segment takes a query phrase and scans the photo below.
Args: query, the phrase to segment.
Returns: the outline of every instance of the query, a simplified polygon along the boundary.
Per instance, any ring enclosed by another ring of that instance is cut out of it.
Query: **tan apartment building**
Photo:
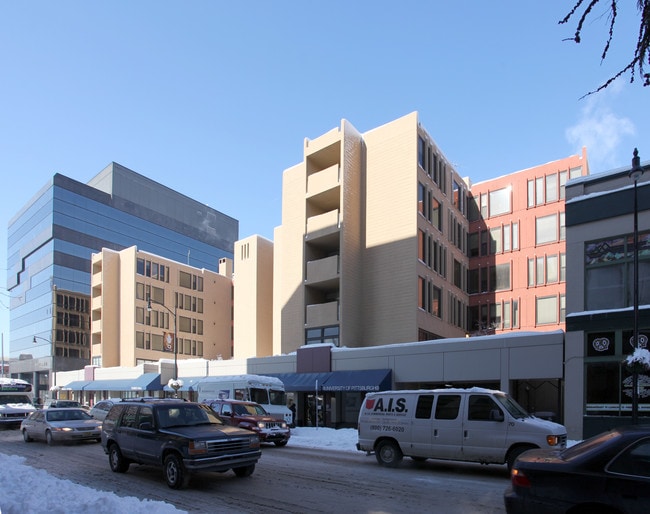
[[[206,359],[227,359],[233,356],[232,323],[232,278],[228,276],[183,264],[141,251],[134,246],[120,251],[105,249],[92,255],[91,300],[91,364],[102,367],[133,366],[166,358],[184,359],[202,357]],[[232,269],[224,262],[220,262],[220,269]],[[175,334],[178,342],[177,351],[173,345]]]
[[[583,147],[582,155],[575,155],[471,185],[470,223],[468,248],[470,265],[468,283],[470,296],[469,331],[470,335],[484,335],[517,330],[527,331],[564,329],[566,312],[566,244],[565,221],[565,187],[566,181],[589,174],[586,151]]]
[[[304,160],[283,172],[282,225],[276,228],[273,279],[273,354],[289,353],[306,344],[332,343],[336,346],[360,347],[462,336],[466,333],[468,300],[466,279],[468,267],[466,252],[468,227],[467,216],[467,186],[421,125],[415,112],[362,134],[347,122],[315,139],[304,139]]]

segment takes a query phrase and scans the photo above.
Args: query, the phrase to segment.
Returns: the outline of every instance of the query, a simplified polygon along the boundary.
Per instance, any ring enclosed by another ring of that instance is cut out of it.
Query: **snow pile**
[[[113,493],[101,491],[53,477],[43,470],[33,468],[25,465],[25,458],[19,456],[0,454],[0,481],[3,491],[0,501],[0,513],[5,514],[18,514],[44,512],[51,514],[85,514],[91,512],[95,514],[113,514],[117,512],[127,512],[131,514],[149,513],[164,514],[183,513],[172,505],[164,502],[140,499],[132,497],[120,497]]]

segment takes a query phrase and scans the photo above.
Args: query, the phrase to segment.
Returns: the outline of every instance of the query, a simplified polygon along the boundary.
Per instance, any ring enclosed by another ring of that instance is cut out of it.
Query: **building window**
[[[462,283],[463,268],[460,262],[455,259],[454,260],[454,270],[453,275],[454,285],[460,289],[462,289],[463,284]]]
[[[558,281],[558,255],[550,255],[546,257],[546,283],[554,283]]]
[[[557,242],[558,238],[558,230],[557,215],[553,214],[547,216],[536,218],[536,245],[540,245],[553,242]]]
[[[633,303],[634,279],[633,261],[634,261],[633,241],[631,236],[585,243],[585,302],[587,310],[594,310],[630,307]],[[639,304],[644,305],[650,303],[650,251],[650,231],[639,235]]]
[[[418,232],[418,258],[421,262],[425,263],[425,249],[426,241],[425,232],[419,229]]]
[[[535,205],[544,205],[544,179],[541,177],[535,179],[535,189],[536,187],[535,196]]]
[[[555,324],[558,322],[558,315],[559,311],[558,306],[558,296],[549,296],[547,297],[542,297],[536,298],[536,325]]]
[[[418,211],[420,214],[425,215],[425,209],[426,189],[423,183],[418,183]]]
[[[567,171],[561,171],[559,174],[560,196],[561,200],[565,199],[565,187],[567,180]]]
[[[324,326],[326,327],[310,328],[305,330],[305,341],[307,345],[314,344],[321,344],[330,343],[335,345],[333,346],[339,346],[339,326]]]
[[[497,254],[502,252],[502,226],[497,226],[499,227],[494,227],[489,230],[490,234],[490,254]]]
[[[560,282],[565,282],[566,280],[566,254],[564,253],[560,253],[560,277],[559,275]]]
[[[432,292],[431,313],[438,318],[442,318],[442,308],[441,310],[442,302],[442,290],[436,286],[432,286]]]
[[[426,306],[426,280],[424,277],[418,276],[418,307],[424,310]]]
[[[468,249],[469,257],[475,257],[479,256],[479,234],[480,233],[476,232],[468,235]]]
[[[489,216],[492,217],[512,212],[511,211],[511,186],[506,187],[489,193]]]
[[[179,286],[182,287],[186,288],[191,289],[192,283],[192,275],[189,273],[179,270]]]
[[[426,146],[424,139],[420,136],[418,136],[418,163],[420,167],[424,170],[426,170],[425,164]]]
[[[519,223],[517,222],[513,222],[512,225],[512,249],[514,250],[518,250],[519,248]]]
[[[496,281],[494,287],[494,291],[506,290],[510,290],[510,263],[505,263],[494,266],[495,274]]]
[[[527,198],[528,202],[527,204],[529,209],[535,206],[535,184],[534,180],[528,180],[528,194]]]
[[[546,202],[554,202],[558,200],[558,195],[557,174],[546,175]]]
[[[432,211],[431,221],[432,225],[440,231],[442,231],[442,214],[441,205],[439,201],[432,196],[432,207],[431,211]]]

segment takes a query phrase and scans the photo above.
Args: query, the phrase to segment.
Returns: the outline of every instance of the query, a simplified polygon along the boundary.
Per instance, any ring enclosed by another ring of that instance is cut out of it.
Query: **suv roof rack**
[[[163,402],[167,401],[174,402],[187,402],[188,400],[181,398],[169,398],[147,397],[137,397],[135,398],[122,398],[121,401],[124,402],[138,402],[142,403],[149,402]]]

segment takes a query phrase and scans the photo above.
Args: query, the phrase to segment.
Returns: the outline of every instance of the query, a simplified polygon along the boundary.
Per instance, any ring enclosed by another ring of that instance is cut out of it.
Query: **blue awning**
[[[330,372],[266,374],[280,379],[284,384],[286,392],[304,392],[315,391],[317,386],[319,391],[342,392],[357,392],[390,390],[392,386],[392,370],[388,369],[372,370],[336,371]]]
[[[322,387],[322,391],[362,392],[391,390],[392,386],[392,370],[388,369],[379,369],[375,370],[339,371],[331,372]]]
[[[79,391],[83,390],[85,386],[93,382],[91,381],[73,381],[68,384],[63,386],[62,389],[64,390],[68,390]]]
[[[135,379],[123,379],[101,380],[97,380],[86,382],[86,384],[79,389],[75,390],[92,391],[151,391],[162,390],[160,379],[160,374],[156,373],[146,373]]]
[[[279,378],[283,382],[286,391],[295,392],[302,392],[315,391],[317,384],[319,389],[330,374],[329,372],[317,372],[313,373],[287,373],[273,374],[265,373],[265,376],[271,376]]]

